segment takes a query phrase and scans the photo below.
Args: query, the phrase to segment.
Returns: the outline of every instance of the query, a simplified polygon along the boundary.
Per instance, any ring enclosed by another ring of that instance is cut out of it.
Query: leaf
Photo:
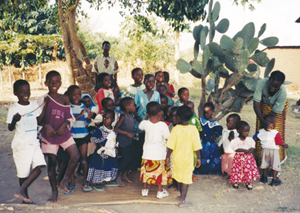
[[[209,48],[211,53],[213,53],[215,55],[220,56],[224,56],[223,50],[222,49],[217,43],[213,42],[211,44],[210,42]]]
[[[242,30],[241,33],[242,37],[244,41],[244,43],[243,47],[247,47],[250,43],[254,36],[255,32],[255,27],[253,22],[249,22],[251,23],[246,24]]]
[[[220,10],[220,3],[218,2],[216,2],[213,9],[212,14],[212,21],[214,22],[218,19]]]
[[[213,77],[209,79],[206,85],[206,90],[208,91],[212,91],[214,89],[215,83],[214,77]]]
[[[266,67],[264,75],[264,78],[268,78],[270,73],[272,70],[274,66],[275,62],[275,58],[274,58],[270,60]]]
[[[209,59],[207,63],[207,65],[205,71],[205,77],[213,70],[214,62],[212,59]]]
[[[257,65],[255,64],[249,64],[247,68],[248,71],[250,72],[254,72],[255,71],[256,73],[257,69]]]
[[[264,52],[258,51],[260,52],[255,53],[251,58],[253,60],[259,65],[264,67],[265,66],[269,63],[270,60],[269,59],[267,56],[268,55]]]
[[[243,45],[243,39],[239,37],[238,37],[233,44],[231,48],[231,52],[235,54],[241,54]]]
[[[218,70],[218,67],[223,65],[220,61],[218,57],[217,56],[213,56],[211,59],[213,60],[213,66],[214,72],[217,68]]]
[[[231,38],[225,35],[224,34],[221,38],[220,43],[221,48],[226,50],[229,51],[230,51],[231,48],[234,42]]]
[[[180,69],[181,74],[182,72],[183,74],[191,71],[192,67],[189,63],[184,60],[185,59],[180,58],[177,62],[176,66],[179,71]]]
[[[199,43],[197,40],[194,45],[194,57],[196,60],[199,54]]]
[[[203,68],[206,69],[207,63],[211,55],[211,53],[207,45],[205,49],[202,58],[203,56]]]
[[[264,46],[271,47],[275,46],[279,41],[280,40],[276,37],[269,37],[267,38],[266,38],[260,41],[260,43],[264,45]]]
[[[226,19],[222,19],[218,24],[216,27],[216,30],[220,33],[224,33],[228,30],[229,26],[229,20],[225,18]]]
[[[254,52],[257,48],[259,43],[259,39],[257,38],[253,38],[247,48],[250,54]]]
[[[197,72],[193,69],[189,72],[195,77],[198,78],[202,79],[201,78],[202,76]]]
[[[209,42],[212,42],[215,35],[215,25],[213,22],[210,26],[209,33]]]
[[[242,35],[242,32],[240,31],[237,33],[236,34],[233,38],[233,41],[237,41],[236,40],[239,36],[241,39]]]
[[[244,72],[249,63],[249,51],[246,49],[244,49],[239,57],[237,57],[237,64],[238,70],[240,73]]]
[[[249,90],[254,92],[256,88],[256,86],[258,79],[253,78],[249,78],[245,77],[242,81],[245,87]]]
[[[261,27],[259,33],[258,32],[258,37],[259,37],[265,32],[266,28],[266,23],[264,23]]]
[[[205,50],[206,43],[206,39],[208,31],[208,27],[206,26],[201,30],[200,37],[200,41],[201,49],[204,50]]]
[[[237,97],[233,103],[231,107],[231,110],[234,112],[240,112],[247,99],[248,98],[238,97]]]
[[[192,65],[193,70],[194,70],[201,75],[203,75],[204,74],[204,70],[203,69],[202,64],[199,63],[199,60],[198,62],[195,58],[193,61],[193,67]]]
[[[228,70],[223,67],[221,68],[219,73],[220,77],[225,78],[226,78],[230,75],[229,74]]]
[[[233,72],[236,72],[238,70],[236,64],[236,60],[234,58],[229,56],[225,56],[225,64],[227,68]]]
[[[193,30],[193,35],[194,39],[200,43],[200,33],[203,28],[203,26],[201,25],[197,26],[195,26]]]

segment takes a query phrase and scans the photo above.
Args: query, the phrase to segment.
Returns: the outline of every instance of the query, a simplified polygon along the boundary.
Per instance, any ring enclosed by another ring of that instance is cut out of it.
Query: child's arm
[[[69,124],[70,126],[70,121],[68,120],[66,120],[57,128],[56,133],[58,136],[62,136],[65,132],[66,129]]]
[[[75,119],[76,121],[83,116],[84,116],[85,111],[87,109],[82,110],[80,114],[75,117]]]
[[[114,131],[119,134],[123,134],[129,136],[127,137],[132,138],[134,137],[134,133],[129,133],[131,132],[124,131],[118,128],[123,124],[123,123],[125,120],[125,116],[122,114],[120,117],[120,118],[114,128]]]
[[[13,131],[15,128],[17,122],[21,119],[21,115],[18,113],[16,113],[13,117],[12,121],[9,125],[8,123],[8,127],[9,131]]]
[[[243,152],[243,153],[247,154],[250,152],[248,151],[254,148],[251,148],[249,150],[240,148],[238,149],[236,149],[235,152]]]
[[[170,165],[170,155],[172,154],[173,150],[169,148],[167,148],[167,153],[165,163],[168,168]]]
[[[44,99],[44,101],[43,106],[44,104],[43,109],[41,113],[37,118],[37,121],[39,125],[42,125],[42,121],[44,117],[47,107],[47,106],[49,102],[49,98],[47,95]]]
[[[196,168],[199,168],[201,166],[201,162],[200,158],[201,160],[200,150],[198,150],[196,151],[197,159]]]

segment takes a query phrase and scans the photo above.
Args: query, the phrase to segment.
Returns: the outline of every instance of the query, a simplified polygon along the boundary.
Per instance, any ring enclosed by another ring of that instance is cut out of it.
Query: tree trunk
[[[11,69],[10,64],[8,67],[9,81],[9,85],[12,86],[12,82]]]
[[[175,33],[175,39],[174,37],[175,43],[175,61],[177,61],[180,57],[180,33],[181,32],[177,31]],[[180,85],[179,76],[179,70],[176,68],[174,71],[174,81],[175,85]]]
[[[41,63],[39,63],[39,77],[40,87],[42,88],[43,87],[42,76],[42,72]]]
[[[4,85],[2,71],[3,71],[1,67],[0,70],[0,74],[1,86],[1,90],[4,91]]]
[[[199,118],[202,117],[203,109],[203,107],[206,102],[206,79],[204,75],[201,77],[202,85],[201,83],[202,91],[200,102],[198,108],[198,116]]]

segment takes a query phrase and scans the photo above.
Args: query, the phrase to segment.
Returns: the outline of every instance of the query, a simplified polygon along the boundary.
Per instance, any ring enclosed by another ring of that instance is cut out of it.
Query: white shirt
[[[267,131],[264,129],[260,129],[256,137],[260,139],[262,148],[272,149],[276,149],[279,150],[279,146],[275,144],[275,138],[278,133],[278,131],[276,130],[271,130]]]
[[[7,119],[6,123],[11,125],[13,117],[17,112],[21,115],[21,119],[16,123],[15,130],[15,134],[11,145],[11,149],[18,145],[21,144],[25,145],[30,144],[34,144],[39,143],[38,139],[37,138],[37,118],[41,113],[41,106],[40,108],[36,101],[29,101],[29,105],[21,105],[17,103],[11,105],[8,112]]]
[[[107,56],[106,58],[103,54],[96,56],[95,62],[97,62],[97,66],[98,72],[93,65],[92,72],[100,74],[101,73],[107,73],[111,75],[111,74],[115,74],[120,71],[118,70],[120,69],[114,70],[115,66],[115,62],[117,62],[116,58],[112,55],[109,54],[108,58]],[[106,69],[105,63],[106,59],[108,64],[107,68]]]
[[[231,142],[228,139],[228,137],[231,131],[235,132],[234,133],[234,138],[238,137],[238,134],[236,129],[230,130],[227,129],[227,127],[225,127],[222,132],[222,136],[221,141],[220,139],[218,146],[220,147],[223,143],[224,152],[227,153],[236,153],[232,150],[231,146]]]
[[[233,151],[236,151],[238,149],[245,149],[247,150],[251,148],[255,148],[255,142],[251,137],[247,137],[244,141],[242,140],[238,137],[237,137],[231,141],[231,147]]]
[[[165,160],[167,151],[166,148],[166,141],[169,137],[170,134],[168,126],[163,122],[159,121],[158,123],[152,123],[152,122],[148,120],[144,120],[140,123],[139,127],[141,130],[145,130],[145,140],[143,148],[143,154],[142,158],[144,159],[151,160]]]

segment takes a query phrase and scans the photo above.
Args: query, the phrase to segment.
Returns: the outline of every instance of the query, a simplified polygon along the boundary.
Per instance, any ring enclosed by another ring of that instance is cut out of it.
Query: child
[[[241,121],[236,124],[236,128],[239,134],[239,136],[234,139],[231,137],[229,138],[230,140],[232,150],[235,151],[234,160],[233,158],[231,173],[230,180],[233,184],[233,188],[238,189],[239,187],[238,183],[245,182],[248,190],[252,190],[253,186],[252,185],[252,180],[259,178],[259,174],[254,157],[253,157],[252,153],[255,148],[255,144],[254,140],[250,137],[248,137],[250,129],[250,127],[248,123],[244,121]]]
[[[169,84],[169,73],[167,71],[163,71],[164,77],[164,81],[167,88],[168,89],[167,96],[171,98],[174,98],[175,94],[174,86],[171,84]]]
[[[91,117],[91,121],[89,125],[87,127],[89,132],[94,130],[95,128],[95,124],[94,120],[98,113],[98,108],[94,102],[89,94],[82,94],[81,98],[81,102],[89,109],[91,114],[92,114]]]
[[[126,98],[122,98],[120,104],[122,112],[119,120],[116,125],[114,129],[115,132],[119,134],[117,136],[117,140],[119,143],[119,155],[122,156],[120,160],[119,168],[119,172],[117,177],[116,182],[119,186],[124,186],[122,179],[126,180],[127,182],[132,183],[132,182],[128,177],[128,171],[133,162],[134,158],[134,153],[133,140],[134,134],[135,120],[132,113],[134,113],[136,109],[135,106],[134,99],[129,97],[124,97]]]
[[[141,169],[140,180],[144,183],[144,187],[142,191],[142,196],[148,196],[149,191],[146,184],[153,185],[158,185],[157,198],[161,199],[162,198],[168,197],[169,193],[164,189],[163,190],[162,185],[167,185],[167,183],[171,181],[171,173],[170,168],[166,167],[165,163],[166,155],[166,141],[170,135],[169,130],[167,126],[164,122],[159,121],[158,113],[162,110],[159,103],[152,101],[147,104],[147,117],[151,118],[148,120],[143,120],[138,127],[146,132],[145,141],[143,148],[142,164]]]
[[[218,137],[222,134],[222,126],[212,117],[214,112],[214,105],[211,103],[207,103],[204,105],[203,112],[203,117],[200,118],[200,121],[203,131],[200,132],[201,141],[203,149],[201,151],[201,167],[197,169],[195,169],[195,173],[198,174],[221,174],[221,154],[217,144],[216,139]]]
[[[171,130],[171,134],[166,145],[168,149],[166,159],[167,165],[169,165],[169,161],[171,153],[173,153],[173,172],[172,177],[178,182],[180,191],[180,198],[179,207],[188,207],[192,206],[192,203],[185,201],[188,189],[188,185],[192,183],[192,176],[194,168],[194,151],[197,155],[197,168],[201,165],[200,158],[200,150],[202,147],[200,141],[199,134],[197,130],[194,126],[190,125],[188,121],[193,115],[193,114],[190,108],[186,106],[182,106],[178,108],[177,112],[179,124]]]
[[[185,102],[189,100],[189,90],[187,88],[183,87],[178,90],[178,94],[179,100],[176,101],[174,105],[176,106],[180,106],[184,105]]]
[[[77,147],[75,142],[71,135],[70,131],[71,125],[75,122],[75,118],[73,116],[71,112],[70,104],[68,96],[57,93],[61,85],[61,78],[60,74],[56,71],[53,70],[47,73],[46,78],[45,84],[48,88],[49,92],[45,95],[38,99],[38,103],[42,103],[46,97],[50,98],[45,111],[45,115],[43,118],[43,127],[41,131],[42,139],[42,150],[44,154],[48,157],[48,174],[50,183],[52,190],[52,195],[48,201],[52,202],[56,202],[58,194],[56,178],[56,165],[57,161],[56,158],[57,152],[60,146],[70,154],[70,158],[66,172],[64,178],[60,183],[67,193],[71,193],[69,186],[69,181],[75,170],[79,159],[79,155]]]
[[[164,120],[169,123],[168,127],[172,122],[171,116],[170,112],[172,108],[172,106],[168,105],[163,109],[164,113],[164,116],[165,114]]]
[[[174,106],[175,107],[172,107],[170,111],[171,125],[170,123],[169,127],[170,133],[172,129],[172,128],[176,126],[178,122],[177,119],[178,121],[177,111],[179,107]]]
[[[157,71],[155,74],[155,78],[156,82],[154,88],[154,90],[157,90],[158,86],[162,84],[164,84],[164,75],[162,71]]]
[[[281,171],[280,161],[279,156],[279,146],[284,146],[282,147],[288,148],[288,145],[285,143],[283,143],[280,133],[276,130],[275,129],[277,120],[275,116],[271,114],[264,116],[264,120],[266,120],[269,124],[269,128],[267,129],[260,129],[253,137],[253,139],[258,139],[261,141],[262,151],[262,162],[260,168],[263,169],[263,174],[260,180],[261,182],[266,183],[268,182],[267,173],[268,168],[271,164],[271,168],[273,171],[273,178],[271,183],[269,184],[272,186],[277,186],[281,184],[281,180],[277,177],[278,172]]]
[[[122,98],[127,97],[135,98],[136,93],[140,91],[145,89],[145,85],[142,83],[143,79],[143,70],[140,68],[134,68],[131,73],[132,79],[134,80],[134,84],[132,85],[131,85],[122,91]]]
[[[226,124],[227,128],[223,128],[221,141],[220,139],[218,146],[221,147],[222,144],[223,146],[224,153],[222,156],[221,165],[223,175],[224,174],[228,174],[230,177],[231,173],[232,163],[235,153],[231,148],[231,145],[229,139],[228,139],[230,132],[233,132],[234,136],[235,139],[238,135],[236,128],[236,124],[241,120],[240,116],[237,114],[232,114],[228,116],[226,120]]]
[[[109,75],[110,74],[104,73],[100,73],[98,77],[99,78],[99,82],[101,82],[102,88],[98,91],[96,95],[96,99],[98,104],[99,112],[99,114],[103,114],[103,107],[101,103],[102,100],[107,97],[112,98],[110,99],[114,100],[114,95],[112,89],[110,89],[111,85],[111,79]]]
[[[168,97],[166,95],[160,94],[160,96],[161,108],[164,109],[168,104]]]
[[[44,109],[42,113],[40,106],[34,101],[29,101],[30,95],[30,86],[28,82],[24,80],[17,80],[13,86],[14,95],[18,97],[18,102],[10,106],[7,116],[8,129],[12,131],[16,129],[11,145],[13,157],[16,167],[19,180],[20,188],[14,195],[15,197],[23,200],[23,203],[29,204],[33,203],[28,195],[28,188],[31,184],[40,174],[43,167],[45,167],[46,163],[40,147],[39,141],[37,139],[37,125],[41,120],[44,114]],[[48,101],[46,98],[45,101],[42,105],[46,106]],[[32,166],[32,170],[30,170]]]
[[[120,106],[121,95],[120,90],[118,86],[116,86],[112,89],[114,94],[115,107],[115,111],[118,115],[119,114],[121,113]]]
[[[115,127],[116,124],[119,119],[120,115],[118,112],[117,114],[115,110],[116,106],[115,108],[115,103],[112,99],[107,97],[108,98],[104,98],[101,102],[101,103],[103,107],[103,111],[108,110],[106,109],[110,109],[114,111],[115,111],[115,119],[113,123],[112,122],[112,126]]]
[[[72,85],[68,88],[67,92],[71,104],[70,104],[73,116],[75,117],[76,121],[73,125],[71,130],[71,134],[74,139],[79,151],[80,155],[80,167],[82,168],[84,181],[82,184],[82,190],[86,192],[86,191],[90,191],[93,189],[92,188],[86,181],[88,169],[87,158],[87,144],[88,144],[90,140],[90,136],[88,131],[86,127],[91,121],[91,119],[92,113],[91,113],[89,108],[88,108],[80,101],[81,99],[81,88],[76,85]]]
[[[97,128],[95,132],[93,133],[92,138],[93,141],[97,146],[92,157],[89,170],[88,172],[87,181],[91,181],[95,190],[99,191],[103,191],[105,190],[103,185],[100,184],[103,182],[109,182],[113,180],[117,177],[118,169],[118,163],[117,156],[112,157],[103,153],[98,154],[97,151],[107,143],[109,138],[115,141],[116,136],[113,130],[112,124],[115,116],[115,112],[110,109],[104,110],[103,119],[103,125]]]
[[[167,95],[167,89],[165,85],[164,84],[160,84],[157,88],[157,90],[159,93],[167,96],[167,105],[169,105],[173,106],[174,104],[173,100],[168,96]]]

